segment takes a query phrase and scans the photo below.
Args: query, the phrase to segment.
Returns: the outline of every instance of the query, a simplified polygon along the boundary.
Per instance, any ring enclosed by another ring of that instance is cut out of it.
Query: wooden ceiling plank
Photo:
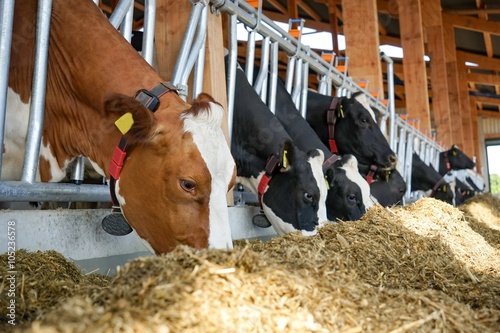
[[[487,32],[484,32],[483,34],[485,45],[486,53],[489,58],[493,57],[493,48],[491,34]]]
[[[442,11],[446,14],[461,15],[470,15],[487,14],[491,15],[500,14],[500,8],[479,8],[477,9],[467,9],[451,10],[451,9]]]
[[[478,31],[483,32],[488,32],[496,35],[500,35],[500,21],[494,21],[486,20],[469,16],[465,16],[453,14],[442,14],[443,20],[455,27],[464,28],[470,30]]]
[[[282,6],[279,2],[280,1],[274,0],[266,0],[266,2],[273,6],[275,8],[281,13],[286,15],[287,14],[287,10],[286,7]]]
[[[321,21],[321,17],[309,6],[301,0],[299,0],[297,4],[300,8],[314,20],[317,21]]]
[[[480,55],[473,53],[461,51],[456,51],[456,55],[457,61],[464,63],[466,62],[470,62],[478,64],[480,69],[498,70],[500,67],[500,59],[496,58],[491,58],[486,56]]]

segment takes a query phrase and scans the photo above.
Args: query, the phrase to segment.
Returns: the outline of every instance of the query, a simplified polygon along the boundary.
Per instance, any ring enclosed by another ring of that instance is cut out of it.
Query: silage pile
[[[435,199],[422,199],[407,207],[386,209],[379,207],[372,208],[360,221],[326,225],[316,236],[305,238],[292,234],[265,242],[239,242],[234,251],[196,251],[182,246],[166,256],[135,259],[120,270],[108,289],[96,285],[75,291],[72,297],[63,296],[56,308],[38,313],[38,320],[28,324],[27,332],[313,332],[498,332],[500,327],[500,251],[497,243],[492,243],[467,221],[461,211]],[[497,200],[489,207],[500,207]],[[466,211],[469,220],[474,214]]]

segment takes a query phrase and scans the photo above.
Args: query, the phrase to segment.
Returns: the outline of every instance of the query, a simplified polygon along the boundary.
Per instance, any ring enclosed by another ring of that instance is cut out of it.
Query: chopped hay
[[[207,250],[200,251],[181,246],[165,256],[138,258],[123,266],[107,289],[94,282],[71,293],[64,291],[49,312],[35,308],[23,331],[31,332],[314,332],[500,332],[500,250],[489,242],[487,237],[469,225],[472,213],[466,213],[434,199],[422,199],[410,206],[389,208],[373,207],[360,221],[325,225],[316,236],[304,238],[295,233],[265,241],[238,241],[233,251]],[[34,263],[31,269],[42,265]]]
[[[474,231],[483,236],[490,245],[500,250],[500,198],[489,194],[479,194],[467,200],[459,207],[464,213],[467,220]]]

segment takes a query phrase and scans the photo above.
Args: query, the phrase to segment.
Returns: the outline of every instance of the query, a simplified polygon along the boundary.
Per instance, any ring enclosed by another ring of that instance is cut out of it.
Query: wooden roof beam
[[[314,20],[317,21],[321,21],[321,18],[314,10],[301,0],[299,0],[297,4],[300,8]]]
[[[286,15],[287,14],[287,10],[286,7],[282,6],[279,2],[280,1],[274,0],[267,0],[267,4],[268,3],[277,9],[281,13]]]
[[[473,17],[453,14],[443,14],[442,16],[444,21],[452,26],[481,32],[486,32],[497,35],[500,35],[500,21],[491,21]]]

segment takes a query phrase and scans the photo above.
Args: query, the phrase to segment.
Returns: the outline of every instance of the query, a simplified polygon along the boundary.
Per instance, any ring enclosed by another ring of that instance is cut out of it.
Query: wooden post
[[[471,114],[469,95],[467,76],[468,72],[464,62],[457,62],[457,67],[459,78],[458,85],[459,83],[459,90],[461,122],[462,129],[464,138],[463,149],[466,155],[472,156],[477,154],[474,143],[475,138],[473,134],[472,123],[474,121],[472,112]]]
[[[450,117],[453,125],[452,128],[452,142],[463,149],[464,145],[464,136],[463,129],[461,125],[461,108],[459,90],[459,77],[457,65],[456,48],[453,26],[446,18],[446,16],[443,16],[443,27],[445,46],[446,74],[447,72]]]
[[[346,40],[346,55],[348,58],[348,73],[355,81],[360,80],[369,80],[367,90],[378,91],[380,99],[384,99],[384,88],[382,78],[382,70],[379,51],[379,38],[378,25],[377,0],[342,0],[343,16],[343,29]]]
[[[404,81],[406,100],[406,108],[410,118],[418,118],[420,121],[420,129],[430,131],[431,127],[429,104],[426,69],[424,58],[424,37],[423,33],[420,0],[400,0],[398,8],[399,15],[401,42],[404,54],[403,62],[404,72]]]
[[[430,59],[431,86],[432,96],[432,112],[434,120],[434,126],[436,130],[437,139],[450,146],[454,143],[452,142],[451,123],[449,108],[449,104],[448,87],[446,70],[445,49],[441,13],[441,6],[439,0],[421,0],[422,10],[422,19],[427,38],[427,42]]]
[[[189,17],[193,6],[188,1],[168,0],[157,0],[155,32],[155,42],[157,51],[158,67],[161,75],[165,80],[169,80],[172,76],[173,71],[181,46]],[[205,65],[203,85],[203,91],[209,94],[227,110],[227,103],[224,58],[224,54],[221,17],[209,11],[208,16],[206,46]],[[228,130],[228,119],[226,114],[222,124],[222,128],[227,141],[229,137]],[[227,196],[228,205],[233,205],[233,196],[231,190]]]
[[[332,36],[333,52],[337,55],[339,55],[338,36],[338,29],[337,8],[334,0],[329,0],[329,2],[325,4],[328,6],[329,18]]]

